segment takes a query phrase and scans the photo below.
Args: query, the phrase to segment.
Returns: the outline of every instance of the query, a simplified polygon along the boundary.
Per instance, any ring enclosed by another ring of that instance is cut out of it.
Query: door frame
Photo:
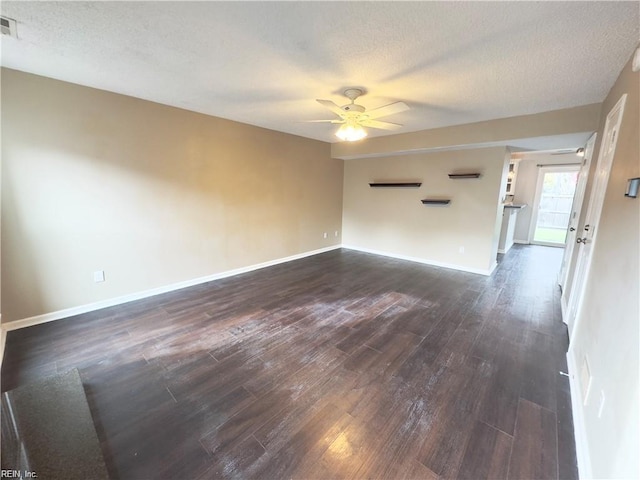
[[[563,258],[558,276],[558,285],[565,291],[565,285],[568,279],[570,265],[573,254],[577,232],[578,223],[584,202],[584,196],[589,175],[595,142],[597,138],[597,133],[594,133],[588,140],[584,148],[584,159],[579,174],[578,182],[572,206],[572,210],[567,233]],[[566,304],[562,303],[563,313],[566,309]]]
[[[581,232],[584,236],[576,240],[580,240],[576,256],[576,260],[570,291],[563,291],[562,298],[568,297],[566,315],[562,320],[567,324],[570,344],[568,353],[572,352],[572,342],[581,319],[583,300],[592,260],[594,246],[597,240],[598,228],[618,138],[618,134],[623,117],[627,94],[624,94],[607,115],[597,163],[583,227]]]
[[[545,174],[552,171],[562,172],[565,171],[578,171],[580,168],[580,163],[577,163],[573,166],[567,165],[551,165],[553,164],[538,167],[538,176],[536,182],[536,189],[534,199],[532,206],[532,211],[529,229],[529,236],[528,240],[529,244],[563,248],[566,246],[566,239],[564,245],[548,242],[544,242],[534,241],[535,231],[538,217],[539,205],[542,197],[543,181]]]

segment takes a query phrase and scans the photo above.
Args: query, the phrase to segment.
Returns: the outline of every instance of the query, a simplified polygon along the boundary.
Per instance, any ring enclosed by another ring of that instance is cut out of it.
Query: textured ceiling
[[[412,110],[382,119],[404,124],[399,133],[558,109],[602,101],[639,41],[639,2],[174,2],[3,2],[0,8],[2,14],[17,20],[19,40],[2,37],[2,65],[7,67],[333,143],[335,126],[302,121],[334,117],[313,99],[330,99],[341,105],[348,102],[340,94],[345,87],[358,86],[369,92],[357,102],[371,109],[395,101],[405,101]],[[389,135],[386,131],[370,130],[370,136]]]

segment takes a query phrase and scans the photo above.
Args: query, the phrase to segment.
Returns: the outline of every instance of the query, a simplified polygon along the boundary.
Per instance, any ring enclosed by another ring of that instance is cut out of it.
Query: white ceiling
[[[1,2],[2,15],[17,19],[19,40],[3,37],[1,62],[3,66],[333,143],[335,126],[302,121],[335,117],[313,100],[319,98],[348,103],[341,93],[348,86],[364,87],[368,93],[358,101],[370,109],[395,101],[405,101],[412,110],[382,119],[406,125],[398,133],[559,109],[602,101],[638,43],[640,35],[639,2],[180,2]],[[370,130],[370,136],[389,135],[386,131]]]

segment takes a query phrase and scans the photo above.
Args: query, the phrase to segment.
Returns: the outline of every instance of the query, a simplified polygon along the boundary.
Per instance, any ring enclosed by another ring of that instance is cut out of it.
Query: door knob
[[[572,232],[576,230],[574,227],[570,227],[569,230],[570,231]]]
[[[576,242],[579,243],[586,244],[588,241],[589,240],[585,237],[581,238],[577,238]]]

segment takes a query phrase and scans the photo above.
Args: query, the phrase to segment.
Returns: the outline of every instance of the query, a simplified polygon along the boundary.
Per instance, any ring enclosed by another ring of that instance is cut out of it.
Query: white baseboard
[[[515,239],[514,238],[513,243],[518,244],[529,244],[531,243],[527,240]]]
[[[579,478],[592,478],[592,473],[589,450],[584,419],[584,413],[582,401],[582,395],[580,387],[577,383],[578,375],[578,369],[571,347],[566,355],[569,375],[573,422]]]
[[[126,303],[208,282],[241,274],[311,256],[341,248],[341,244],[323,248],[265,262],[235,269],[168,285],[88,304],[39,315],[8,322],[1,325],[3,343],[7,331],[23,328],[69,317],[101,309]]]
[[[382,251],[359,247],[351,245],[343,245],[343,248],[357,251],[399,259],[433,266],[446,268],[477,274],[488,276],[493,272],[497,265],[497,261],[488,269],[478,269],[465,267],[459,265],[433,261],[417,257],[413,257]]]
[[[0,367],[2,366],[5,348],[6,342],[6,331],[3,327],[1,330],[0,328]],[[1,314],[0,316],[0,322],[1,320]]]
[[[489,276],[493,273],[498,266],[498,265],[497,261],[494,261],[491,267],[486,275]]]
[[[497,261],[488,270],[469,268],[458,265],[437,262],[415,257],[394,254],[392,253],[345,245],[334,245],[323,248],[236,269],[193,279],[147,290],[92,303],[60,310],[13,321],[2,324],[0,329],[2,333],[0,353],[3,353],[6,332],[53,321],[109,307],[114,306],[189,287],[215,280],[229,277],[315,255],[337,249],[343,248],[404,260],[440,267],[453,269],[481,275],[490,276],[497,266]]]
[[[510,247],[502,249],[498,248],[497,252],[501,254],[505,254],[511,249],[515,242],[513,242],[508,246]]]

